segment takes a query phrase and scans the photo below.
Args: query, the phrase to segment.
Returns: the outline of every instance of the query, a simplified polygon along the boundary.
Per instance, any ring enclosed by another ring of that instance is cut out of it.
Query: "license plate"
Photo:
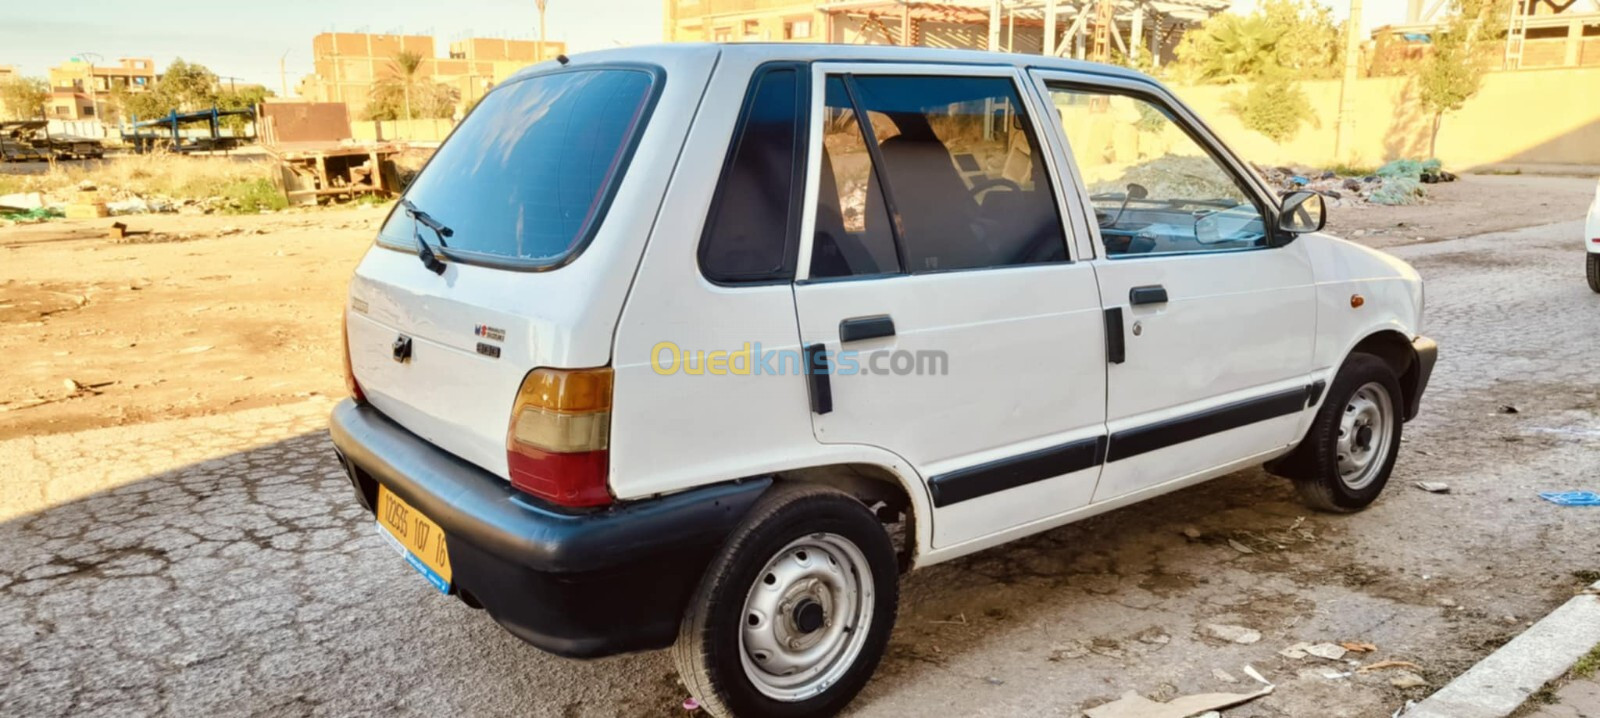
[[[452,574],[444,531],[431,520],[384,487],[379,485],[377,516],[380,535],[441,593],[449,593]]]

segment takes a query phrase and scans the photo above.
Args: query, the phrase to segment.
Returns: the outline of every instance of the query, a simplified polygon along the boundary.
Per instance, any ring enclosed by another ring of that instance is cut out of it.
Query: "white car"
[[[1594,292],[1600,293],[1600,183],[1597,183],[1596,196],[1588,212],[1585,231],[1586,261],[1586,271],[1588,284]]]
[[[1396,258],[1323,234],[1322,198],[1307,192],[1280,199],[1162,85],[1132,70],[1036,56],[890,47],[744,44],[631,47],[535,65],[488,93],[420,173],[354,273],[345,314],[350,397],[333,411],[331,436],[380,535],[430,582],[546,652],[583,658],[671,646],[687,690],[715,716],[818,716],[839,711],[870,678],[897,616],[897,576],[1259,464],[1292,479],[1316,509],[1361,510],[1382,491],[1434,365],[1437,345],[1421,335],[1423,282]]]

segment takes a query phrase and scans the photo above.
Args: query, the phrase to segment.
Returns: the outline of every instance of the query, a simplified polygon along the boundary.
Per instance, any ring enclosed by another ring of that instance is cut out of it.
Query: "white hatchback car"
[[[1586,248],[1586,273],[1589,286],[1595,293],[1600,293],[1600,182],[1597,182],[1596,196],[1590,207],[1587,215],[1584,240]]]
[[[1035,56],[883,47],[743,44],[659,46],[593,53],[531,67],[487,94],[417,177],[354,274],[345,315],[351,397],[333,411],[331,434],[363,505],[375,513],[381,535],[441,592],[455,595],[533,645],[561,656],[590,657],[671,646],[687,689],[714,715],[808,716],[835,713],[870,679],[896,619],[898,575],[1266,462],[1320,509],[1351,512],[1370,504],[1385,485],[1436,358],[1436,344],[1421,336],[1423,282],[1403,261],[1323,234],[1322,199],[1307,192],[1280,199],[1161,84],[1126,69]]]

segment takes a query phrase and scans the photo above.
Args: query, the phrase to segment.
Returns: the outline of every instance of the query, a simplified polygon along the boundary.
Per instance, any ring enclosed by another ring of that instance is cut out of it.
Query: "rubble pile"
[[[1426,200],[1425,184],[1454,181],[1457,175],[1443,170],[1437,159],[1421,160],[1400,159],[1389,162],[1370,174],[1358,175],[1342,175],[1332,170],[1313,170],[1299,167],[1255,165],[1257,170],[1270,186],[1282,192],[1312,191],[1323,195],[1331,206],[1396,205],[1416,204]]]
[[[211,196],[199,198],[174,198],[158,195],[145,195],[115,187],[98,187],[86,181],[71,190],[15,193],[0,196],[0,224],[41,222],[66,216],[65,210],[88,193],[93,193],[97,201],[105,206],[111,216],[163,213],[206,215],[218,213],[235,213],[241,210],[241,202],[235,198],[220,196]]]

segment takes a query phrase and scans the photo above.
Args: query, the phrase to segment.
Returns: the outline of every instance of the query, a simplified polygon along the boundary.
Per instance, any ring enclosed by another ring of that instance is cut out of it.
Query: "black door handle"
[[[895,328],[892,318],[888,315],[876,315],[871,316],[848,318],[840,322],[839,331],[841,343],[846,343],[870,339],[895,336]]]
[[[1168,294],[1163,285],[1149,285],[1130,288],[1130,304],[1134,306],[1148,304],[1163,304],[1168,302]]]

